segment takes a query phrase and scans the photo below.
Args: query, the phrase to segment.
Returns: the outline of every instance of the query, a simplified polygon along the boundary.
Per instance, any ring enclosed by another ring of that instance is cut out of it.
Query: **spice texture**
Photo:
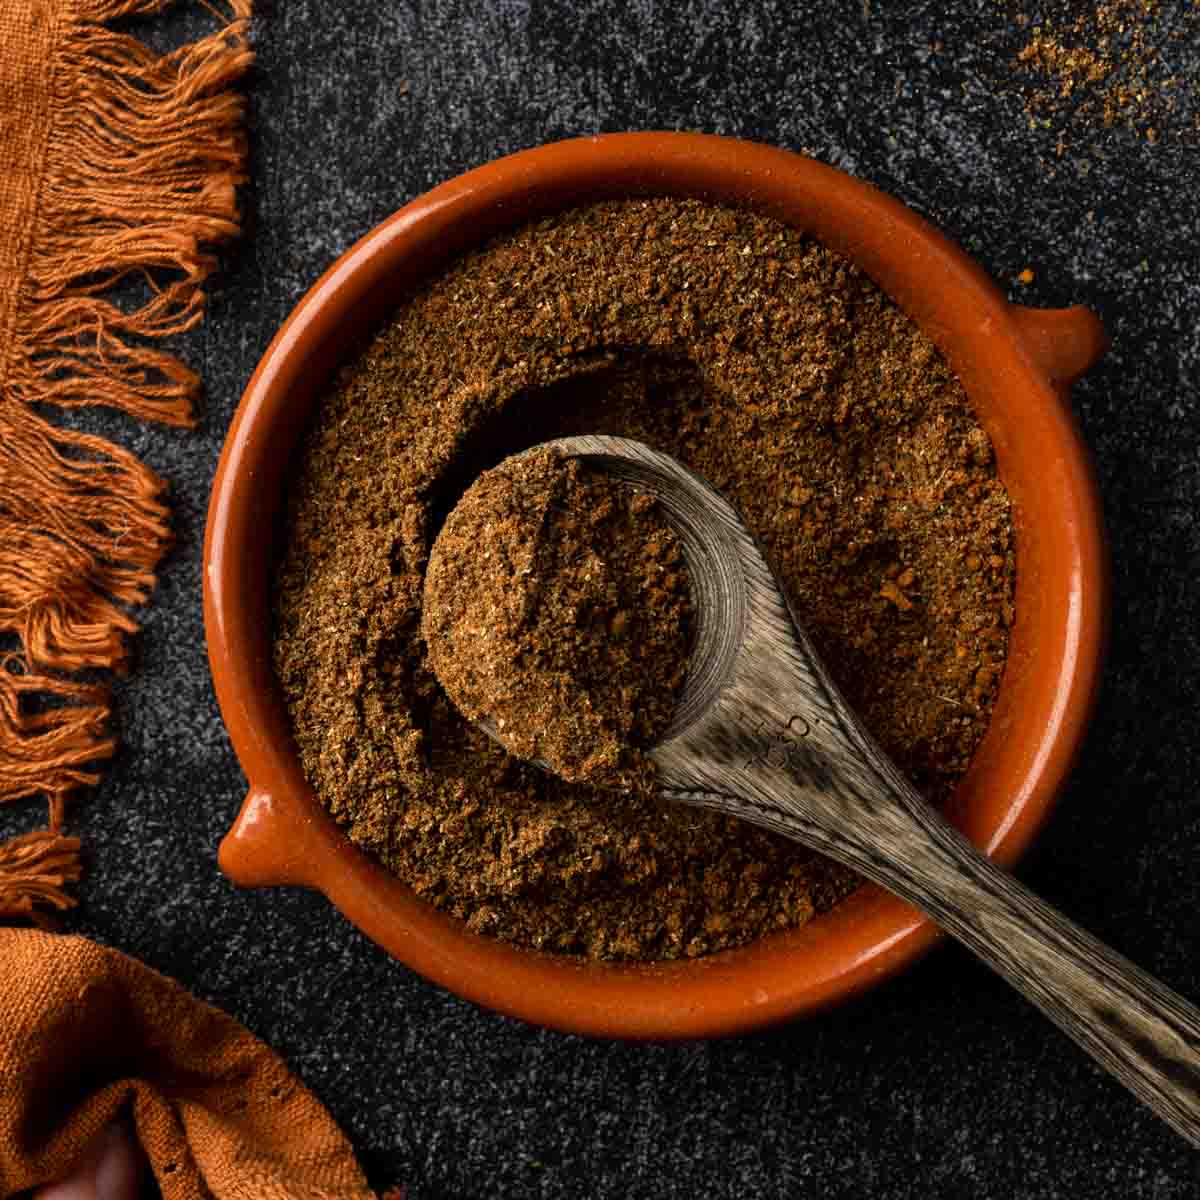
[[[1200,3],[1164,3],[1159,0],[1109,0],[1105,3],[1079,3],[1075,0],[1060,0],[1028,10],[1022,0],[1006,0],[1006,6],[1023,40],[1013,62],[1031,123],[1058,131],[1060,154],[1077,133],[1118,126],[1133,132],[1152,144],[1162,139],[1194,141],[1200,126],[1194,80],[1178,73],[1172,65],[1178,47],[1200,35]]]
[[[1008,499],[996,475],[990,445],[959,385],[926,337],[854,266],[795,230],[757,215],[685,199],[608,202],[533,222],[463,258],[412,296],[328,391],[300,450],[277,577],[275,659],[305,771],[319,797],[352,838],[434,904],[486,933],[556,952],[611,958],[653,959],[702,955],[801,924],[855,888],[854,875],[787,841],[720,815],[562,781],[508,755],[456,711],[429,668],[421,635],[422,593],[429,549],[444,519],[477,475],[518,451],[557,436],[591,432],[634,437],[675,456],[723,490],[753,531],[843,692],[887,751],[933,803],[946,801],[985,729],[1007,649],[1014,567]]]
[[[548,449],[504,461],[472,484],[445,522],[432,550],[425,583],[422,631],[435,674],[461,712],[489,729],[509,752],[529,761],[541,760],[563,779],[625,790],[654,788],[655,767],[645,752],[668,727],[687,666],[689,598],[687,573],[679,538],[665,522],[654,499]]]

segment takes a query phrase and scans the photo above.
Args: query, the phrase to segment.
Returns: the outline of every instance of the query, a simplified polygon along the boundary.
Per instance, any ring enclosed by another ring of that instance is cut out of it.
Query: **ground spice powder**
[[[518,451],[553,437],[586,432],[631,436],[676,456],[722,489],[757,536],[845,696],[916,786],[939,805],[951,794],[986,726],[1007,649],[1014,576],[1009,501],[994,469],[991,447],[957,382],[925,336],[855,266],[793,229],[755,214],[683,199],[607,201],[528,224],[463,258],[412,296],[338,378],[320,405],[297,462],[276,582],[275,661],[308,780],[347,833],[432,903],[482,932],[550,951],[591,957],[648,960],[706,954],[804,923],[858,885],[852,873],[782,839],[721,815],[560,780],[510,756],[457,712],[433,675],[421,635],[422,593],[429,549],[446,515],[478,474]]]
[[[646,752],[668,728],[687,669],[690,601],[682,544],[654,499],[551,449],[509,459],[478,477],[451,512],[435,541],[425,578],[422,629],[431,667],[460,712],[487,727],[509,752],[529,761],[540,760],[563,779],[622,790],[653,791],[657,772]]]
[[[1057,130],[1059,153],[1065,152],[1068,137],[1081,131],[1121,126],[1156,144],[1161,138],[1194,141],[1200,126],[1193,81],[1177,74],[1171,64],[1177,44],[1195,38],[1200,31],[1200,5],[1194,0],[1168,6],[1156,0],[1108,0],[1104,3],[1057,0],[1048,4],[1027,6],[1024,0],[1004,0],[1014,26],[1021,34],[1022,42],[1012,64],[1023,91],[1026,110],[1032,124]]]

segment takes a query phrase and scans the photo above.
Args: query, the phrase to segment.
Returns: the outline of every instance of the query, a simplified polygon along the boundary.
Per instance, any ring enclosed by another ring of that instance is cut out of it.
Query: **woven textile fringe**
[[[150,343],[193,327],[203,316],[203,283],[216,264],[206,247],[238,233],[237,185],[244,180],[243,98],[230,87],[249,67],[248,24],[251,0],[225,0],[226,27],[165,57],[104,24],[124,15],[160,12],[171,0],[76,0],[58,32],[48,73],[48,125],[37,164],[26,164],[37,187],[19,287],[7,316],[12,326],[0,353],[0,803],[42,793],[49,799],[49,830],[0,847],[0,916],[32,915],[34,905],[70,906],[63,884],[79,878],[78,841],[60,836],[66,795],[97,780],[95,764],[113,752],[107,693],[91,672],[121,669],[135,623],[129,611],[145,601],[155,583],[154,570],[170,539],[162,481],[131,454],[101,438],[56,427],[44,416],[45,406],[106,406],[177,426],[189,426],[200,379],[178,360]],[[129,312],[105,297],[114,286],[129,279],[146,285],[146,302]]]
[[[61,909],[71,907],[74,901],[65,890],[65,884],[77,881],[81,872],[78,852],[79,840],[46,830],[22,835],[0,846],[0,915],[29,917],[40,924],[46,923],[37,906]]]

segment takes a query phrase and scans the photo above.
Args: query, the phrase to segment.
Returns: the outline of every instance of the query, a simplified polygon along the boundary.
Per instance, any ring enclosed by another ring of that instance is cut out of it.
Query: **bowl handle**
[[[1110,341],[1099,318],[1088,308],[1078,305],[1063,309],[1040,309],[1010,304],[1010,312],[1017,327],[1020,339],[1038,368],[1047,374],[1055,388],[1064,392],[1102,357],[1109,347]]]
[[[312,867],[318,856],[317,838],[310,822],[296,818],[288,806],[281,805],[270,791],[260,787],[251,786],[236,821],[222,840],[218,853],[219,866],[225,875],[241,887],[254,887],[287,884],[313,886]]]

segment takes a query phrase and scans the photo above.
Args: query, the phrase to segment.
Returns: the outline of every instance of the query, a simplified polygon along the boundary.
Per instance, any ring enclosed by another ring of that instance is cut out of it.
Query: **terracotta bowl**
[[[1044,822],[1082,740],[1100,669],[1106,606],[1105,556],[1098,500],[1086,454],[1065,400],[1070,383],[1103,354],[1107,341],[1097,318],[1082,308],[1048,311],[1011,306],[975,262],[904,205],[847,175],[789,152],[705,135],[638,133],[568,141],[513,155],[462,175],[407,205],[346,252],[307,293],[275,337],[243,395],[219,463],[208,517],[204,600],[208,646],[219,704],[250,787],[240,815],[219,849],[221,869],[242,886],[291,884],[317,888],[370,938],[424,976],[481,1005],[564,1031],[629,1038],[682,1038],[744,1031],[821,1008],[859,992],[913,962],[939,936],[927,919],[872,885],[805,927],[702,959],[664,964],[599,965],[523,950],[480,936],[427,905],[347,839],[318,802],[303,775],[271,664],[269,623],[270,537],[298,437],[335,365],[412,287],[464,249],[529,218],[597,199],[647,194],[697,196],[751,207],[799,227],[853,260],[925,330],[956,370],[994,443],[999,469],[1015,503],[1018,572],[1015,622],[1009,660],[989,730],[954,798],[949,816],[1001,864],[1014,863]]]

